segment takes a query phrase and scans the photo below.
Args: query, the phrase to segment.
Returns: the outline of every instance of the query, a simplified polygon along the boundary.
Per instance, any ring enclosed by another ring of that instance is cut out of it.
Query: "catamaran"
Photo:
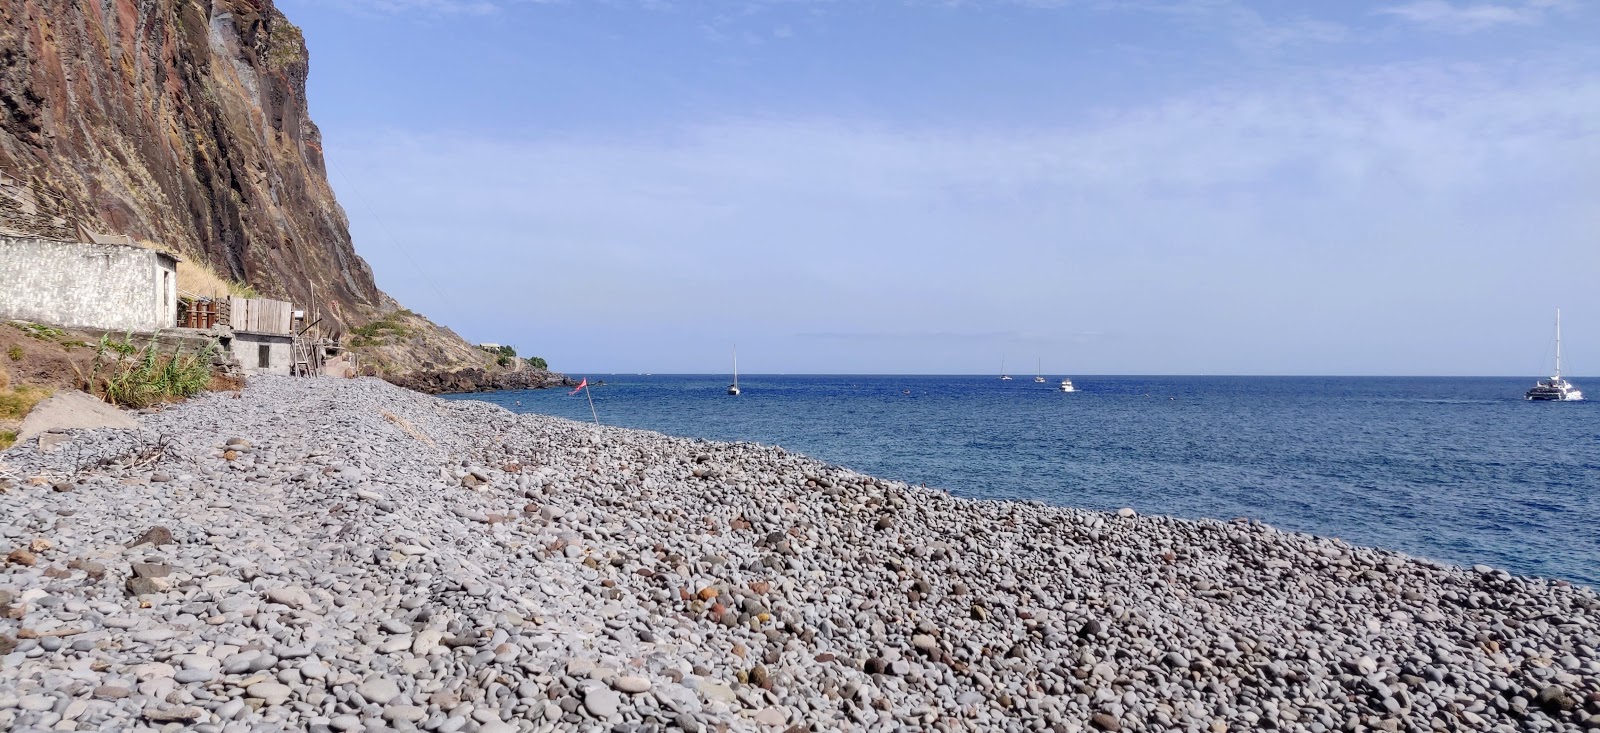
[[[1561,348],[1560,325],[1560,309],[1556,310],[1555,370],[1553,376],[1546,380],[1541,380],[1524,395],[1527,401],[1578,401],[1583,399],[1582,392],[1569,382],[1561,377]]]
[[[727,395],[737,396],[742,393],[738,385],[737,356],[736,346],[733,350],[733,382],[728,388]]]
[[[1002,362],[1002,366],[1000,379],[1003,381],[1012,381],[1012,377],[1007,374],[1005,368],[1005,360],[1003,357]]]

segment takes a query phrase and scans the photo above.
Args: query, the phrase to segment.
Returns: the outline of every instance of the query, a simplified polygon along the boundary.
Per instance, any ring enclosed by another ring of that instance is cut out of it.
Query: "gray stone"
[[[603,688],[592,688],[585,695],[583,701],[584,709],[591,715],[600,720],[607,720],[618,712],[620,700],[616,692]]]
[[[356,690],[363,698],[379,705],[386,705],[400,694],[400,689],[395,681],[387,677],[375,676],[367,678]]]

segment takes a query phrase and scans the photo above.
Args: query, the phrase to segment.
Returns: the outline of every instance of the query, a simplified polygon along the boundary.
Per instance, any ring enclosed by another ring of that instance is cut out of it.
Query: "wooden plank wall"
[[[292,334],[292,306],[289,302],[266,299],[249,299],[233,297],[230,301],[229,325],[235,330],[275,334]]]

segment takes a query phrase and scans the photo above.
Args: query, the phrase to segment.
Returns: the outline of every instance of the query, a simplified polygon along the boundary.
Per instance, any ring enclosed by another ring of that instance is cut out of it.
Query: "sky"
[[[322,130],[331,181],[350,219],[356,246],[391,296],[473,341],[509,343],[565,372],[725,372],[736,344],[742,373],[987,373],[1108,374],[1536,375],[1552,369],[1554,308],[1563,308],[1565,373],[1600,375],[1600,3],[1583,0],[444,0],[277,0],[311,46],[310,111]]]

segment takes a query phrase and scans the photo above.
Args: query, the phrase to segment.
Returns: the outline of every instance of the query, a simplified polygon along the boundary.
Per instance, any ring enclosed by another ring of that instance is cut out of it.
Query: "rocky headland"
[[[256,378],[240,394],[215,393],[141,417],[139,430],[57,434],[44,454],[30,441],[0,455],[0,660],[0,730],[798,731],[809,730],[1586,731],[1600,728],[1600,601],[1592,590],[1482,567],[1461,568],[1241,521],[1198,521],[963,498],[866,476],[764,445],[713,443],[510,413],[485,403],[441,401],[374,380]]]
[[[389,374],[474,368],[496,371],[482,354],[451,330],[407,310],[379,289],[368,264],[356,251],[345,213],[329,183],[321,133],[312,119],[306,89],[311,57],[302,33],[270,0],[0,0],[0,234],[67,239],[79,237],[77,228],[128,236],[177,253],[189,264],[265,296],[291,301],[318,319],[319,328],[331,334],[382,331],[355,347],[364,362]]]
[[[412,371],[384,378],[389,382],[407,389],[427,394],[468,393],[536,389],[572,386],[577,383],[563,374],[537,369],[526,369],[519,371],[483,368],[465,368],[456,370]]]

